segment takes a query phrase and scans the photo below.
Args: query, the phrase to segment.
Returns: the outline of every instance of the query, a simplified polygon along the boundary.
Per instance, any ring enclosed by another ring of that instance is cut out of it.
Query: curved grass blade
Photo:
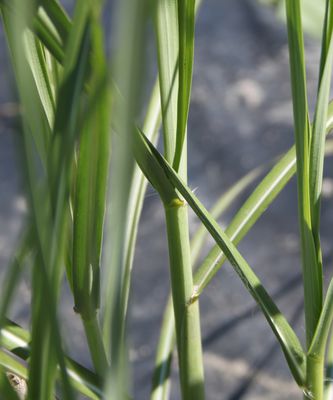
[[[40,43],[30,31],[26,31],[24,39],[25,39],[27,51],[26,52],[26,57],[28,61],[30,67],[35,81],[37,90],[47,118],[49,124],[50,130],[52,130],[54,121],[55,105],[55,99],[53,93],[50,78],[46,66],[46,62],[42,47]]]
[[[333,319],[333,278],[330,283],[328,288],[323,306],[322,312],[318,323],[316,331],[310,346],[308,352],[311,355],[324,357],[325,353],[327,340],[331,327]]]
[[[186,186],[158,152],[147,140],[142,133],[140,134],[142,139],[146,142],[149,147],[151,152],[167,176],[170,181],[177,189],[188,203],[204,224],[221,249],[226,255],[229,261],[243,282],[246,288],[257,302],[271,327],[281,346],[292,374],[299,386],[303,386],[305,382],[305,355],[299,340],[290,326],[262,285],[260,281],[233,244],[193,193]]]
[[[263,173],[264,167],[259,167],[254,169],[248,173],[242,178],[238,181],[219,198],[213,206],[210,212],[213,218],[217,219],[228,209],[237,198],[241,194]],[[205,227],[201,225],[194,234],[191,240],[191,249],[192,265],[196,265],[195,264],[199,256],[208,233]]]
[[[30,351],[30,341],[31,339],[29,333],[23,329],[18,325],[7,319],[6,320],[0,331],[0,339],[3,347],[23,360],[28,360],[31,349]],[[79,391],[82,394],[96,400],[102,397],[102,393],[101,389],[99,386],[97,376],[87,369],[78,364],[70,358],[66,357],[66,367],[68,375],[73,387]],[[24,378],[27,378],[28,373],[21,375],[20,371],[16,369],[16,373]]]

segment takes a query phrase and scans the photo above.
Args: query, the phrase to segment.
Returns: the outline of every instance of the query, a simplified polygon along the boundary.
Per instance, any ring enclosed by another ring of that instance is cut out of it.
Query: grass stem
[[[165,206],[170,263],[172,292],[175,316],[180,375],[182,398],[187,399],[199,400],[204,399],[204,379],[201,340],[199,308],[198,300],[190,305],[190,300],[193,289],[193,282],[190,253],[189,233],[188,226],[188,216],[186,203],[176,198],[171,204]]]

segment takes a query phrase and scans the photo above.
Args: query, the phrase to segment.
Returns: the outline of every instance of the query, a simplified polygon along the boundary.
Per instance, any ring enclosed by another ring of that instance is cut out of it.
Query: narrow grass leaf
[[[42,47],[40,43],[30,31],[26,31],[24,35],[26,46],[26,57],[28,61],[33,76],[35,81],[37,90],[47,118],[49,124],[50,130],[52,130],[54,121],[55,105],[55,100],[49,75],[46,67],[45,56]]]
[[[179,84],[177,110],[177,132],[175,153],[173,162],[173,166],[176,171],[179,170],[183,149],[186,132],[187,121],[189,109],[191,90],[194,53],[194,41],[195,19],[195,0],[183,0],[178,2],[178,15],[179,37]]]
[[[296,171],[296,156],[294,145],[277,163],[264,178],[244,203],[226,229],[226,233],[236,246],[239,243],[289,181]],[[152,400],[159,400],[164,399],[168,392],[168,387],[167,383],[169,375],[169,366],[171,362],[172,353],[175,342],[172,338],[174,335],[174,319],[165,317],[157,349],[152,394]],[[204,289],[212,280],[225,261],[226,257],[218,245],[214,245],[195,273],[194,278],[196,293],[198,297]],[[333,129],[333,103],[329,103],[329,108],[326,126],[327,133]],[[172,311],[172,304],[169,300],[164,313],[169,315]],[[331,142],[327,142],[326,146],[327,154],[332,154],[332,147]]]
[[[309,178],[310,170],[310,152],[311,128],[309,123],[307,99],[304,54],[304,47],[301,20],[300,0],[286,0],[286,7],[290,64],[290,69],[292,93],[293,104],[297,162],[297,168],[299,223],[301,238],[301,249],[303,269],[304,294],[305,304],[306,336],[307,346],[309,346],[318,322],[322,306],[322,270],[321,263],[317,256],[315,241],[312,230],[310,188]]]
[[[328,337],[331,327],[333,319],[333,278],[330,283],[328,288],[323,306],[322,312],[318,323],[316,331],[308,351],[310,354],[319,355],[319,354],[323,357],[325,354],[326,346]]]
[[[239,180],[219,198],[213,206],[210,212],[214,219],[220,218],[223,213],[228,209],[243,192],[251,186],[254,182],[263,172],[265,168],[263,167],[258,167],[247,173],[244,177]],[[191,249],[192,265],[194,266],[201,252],[203,246],[208,233],[204,225],[201,225],[194,234],[191,240]]]
[[[178,83],[178,63],[179,49],[178,45],[179,41],[178,24],[178,5],[176,0],[157,0],[155,8],[155,24],[158,60],[160,90],[161,94],[161,106],[163,122],[164,153],[168,162],[172,162],[175,155],[176,142],[177,122]]]
[[[30,344],[31,338],[28,332],[26,331],[18,325],[7,319],[6,320],[0,331],[0,340],[4,348],[13,353],[17,357],[21,358],[23,361],[28,359],[30,354]],[[77,389],[82,394],[92,399],[97,399],[101,397],[102,393],[100,386],[99,387],[97,376],[87,369],[83,367],[70,358],[66,356],[66,367],[68,375],[73,387]],[[27,376],[27,372],[26,375],[20,375],[26,378]]]
[[[312,226],[317,252],[321,251],[320,250],[319,230],[320,226],[320,201],[322,185],[324,160],[325,142],[326,133],[325,126],[327,118],[328,107],[331,83],[331,79],[333,58],[333,41],[329,36],[329,46],[320,82],[312,132],[310,151],[310,191]],[[321,254],[317,256],[321,258]]]
[[[318,83],[318,92],[324,69],[325,65],[331,37],[332,33],[333,25],[333,10],[331,4],[331,0],[326,0],[325,9],[325,13],[323,26],[322,33],[321,48],[320,63]]]
[[[220,247],[252,296],[256,300],[278,340],[282,348],[291,371],[298,385],[302,386],[305,381],[305,355],[299,340],[290,326],[262,285],[260,281],[236,248],[192,192],[183,184],[178,176],[153,146],[149,143],[145,137],[141,134],[142,139],[148,144],[152,153],[172,183],[185,199],[204,224],[214,239]]]

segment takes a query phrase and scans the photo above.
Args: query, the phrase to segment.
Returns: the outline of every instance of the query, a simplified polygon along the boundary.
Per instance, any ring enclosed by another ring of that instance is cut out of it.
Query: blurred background
[[[275,1],[259,2],[255,0],[204,0],[197,19],[194,76],[188,132],[189,184],[207,207],[211,206],[222,193],[251,169],[269,161],[286,151],[293,143],[292,116],[286,31],[283,19],[283,3]],[[207,400],[247,400],[280,399],[300,400],[302,396],[292,380],[276,340],[248,293],[229,265],[225,264],[214,280],[205,290],[200,300],[205,361]],[[157,194],[149,186],[142,217],[135,260],[129,326],[129,356],[133,366],[134,398],[140,400],[148,399],[155,353],[164,306],[169,290],[168,256],[163,211]],[[294,178],[238,247],[304,341],[303,307],[298,233],[296,180]],[[21,233],[26,211],[23,186],[20,177],[19,150],[16,145],[19,126],[19,112],[12,73],[2,28],[0,34],[0,273],[1,279]],[[318,38],[324,1],[305,1],[306,46],[309,104],[314,105],[320,48]],[[61,317],[65,343],[69,353],[80,363],[91,365],[81,331],[81,321],[74,315],[72,299],[68,288],[63,287]],[[325,275],[328,279],[332,274],[333,178],[332,159],[326,160],[322,213],[322,239]],[[29,326],[30,283],[27,272],[18,292],[10,317],[25,327]],[[251,190],[238,199],[221,221],[225,227]],[[174,375],[171,399],[179,399],[177,376],[177,363],[174,359],[173,366]],[[198,219],[191,213],[191,229],[198,227]],[[212,242],[208,241],[204,251],[210,250]],[[154,57],[152,45],[148,56]],[[269,8],[262,3],[274,3]]]

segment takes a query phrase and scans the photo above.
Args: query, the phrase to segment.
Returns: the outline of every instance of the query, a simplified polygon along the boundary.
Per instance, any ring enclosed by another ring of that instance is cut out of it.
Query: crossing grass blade
[[[295,148],[293,147],[273,168],[265,177],[244,203],[226,229],[226,233],[236,246],[243,239],[263,213],[289,181],[296,171],[296,167]],[[156,400],[164,399],[168,392],[168,383],[173,349],[175,344],[174,335],[174,321],[172,313],[172,305],[170,296],[164,312],[163,323],[161,330],[159,342],[157,347],[151,399]],[[200,296],[205,287],[209,284],[226,260],[225,256],[218,245],[215,245],[204,259],[195,273],[194,278],[196,292],[196,296]],[[333,142],[330,140],[326,142],[326,156],[333,155]],[[332,104],[330,104],[330,118],[327,122],[327,131],[332,130]],[[291,155],[293,156],[293,161],[289,160]]]
[[[195,196],[180,179],[175,172],[153,146],[147,140],[143,134],[138,133],[142,139],[149,146],[150,152],[163,170],[170,181],[178,190],[204,224],[214,239],[220,247],[252,296],[256,300],[278,340],[284,353],[292,374],[295,380],[299,386],[303,386],[305,382],[305,354],[299,341],[296,335],[269,295],[263,287],[258,278],[224,232],[220,228],[204,207]],[[193,296],[193,301],[196,301],[196,294],[194,291]]]
[[[218,219],[234,202],[244,191],[250,187],[254,182],[263,172],[265,168],[263,167],[259,167],[254,169],[248,173],[242,178],[233,185],[219,198],[213,206],[210,212],[213,218]],[[206,238],[207,238],[208,233],[205,227],[201,225],[194,234],[191,240],[191,249],[192,265],[195,265],[200,254]]]
[[[308,352],[311,356],[312,354],[315,358],[319,356],[324,357],[325,355],[326,346],[327,342],[333,319],[333,281],[332,279],[328,287],[322,311],[317,327],[317,328],[310,346]]]
[[[30,334],[18,325],[7,319],[6,319],[0,331],[0,340],[3,347],[7,350],[9,356],[13,353],[15,357],[21,358],[23,363],[29,358],[30,352],[30,343],[31,339]],[[97,376],[87,369],[83,367],[70,358],[66,357],[66,368],[68,372],[68,376],[73,387],[77,389],[80,393],[92,399],[96,400],[101,397],[102,391],[98,383]],[[24,378],[27,378],[28,373],[17,369],[15,361],[13,361],[13,366],[8,368]],[[7,359],[7,364],[11,365],[11,359]]]
[[[52,89],[52,84],[47,69],[44,51],[43,47],[40,43],[30,31],[26,31],[25,34],[26,47],[29,51],[26,51],[26,57],[28,61],[30,67],[35,81],[37,90],[47,118],[49,124],[50,130],[52,130],[54,121],[55,105],[54,91]]]

